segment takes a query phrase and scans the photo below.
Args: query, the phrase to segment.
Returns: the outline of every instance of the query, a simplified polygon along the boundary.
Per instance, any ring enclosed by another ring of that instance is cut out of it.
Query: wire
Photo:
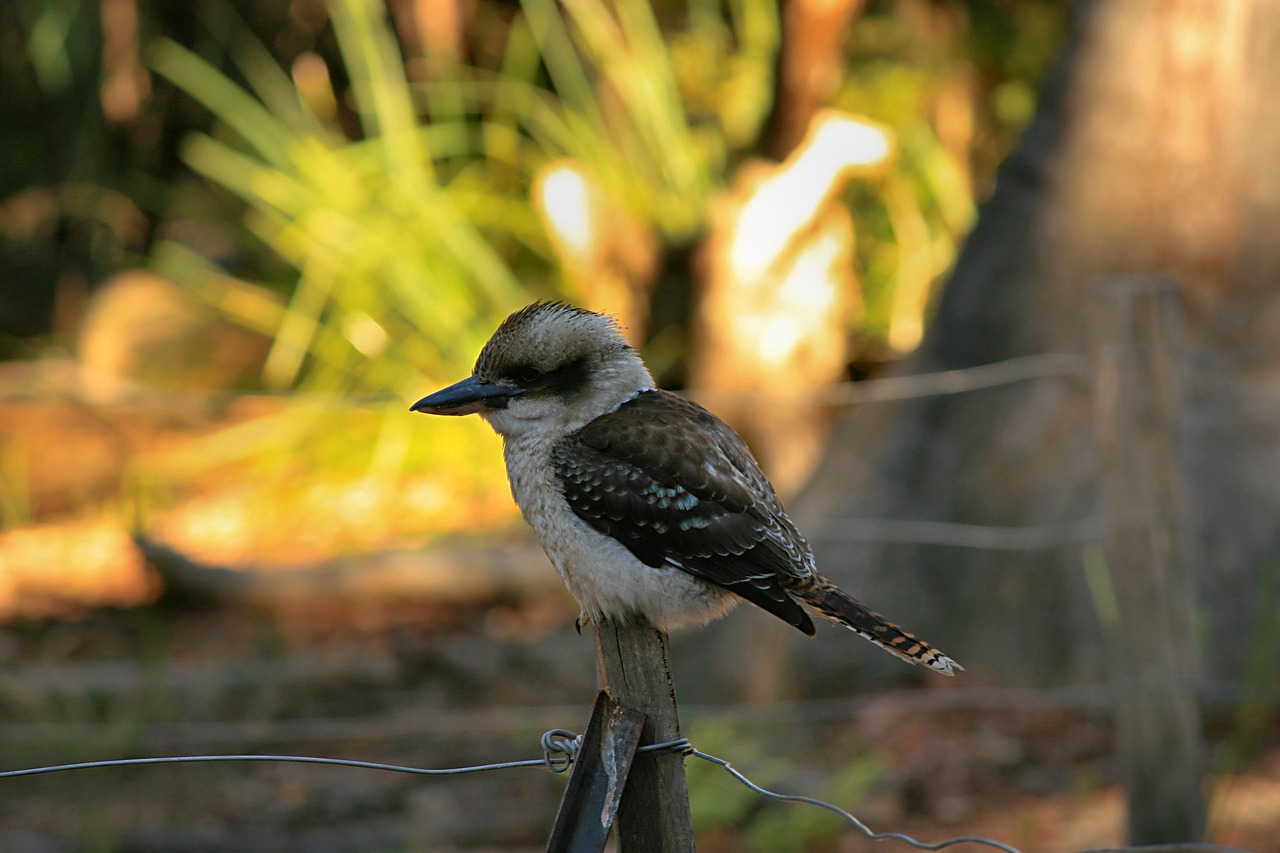
[[[943,545],[991,550],[1033,550],[1095,542],[1101,538],[1103,526],[1101,519],[1092,518],[1048,524],[1014,527],[1004,527],[948,522],[878,519],[836,518],[825,520],[825,526],[815,538],[820,541],[837,542],[882,542]]]
[[[0,778],[13,778],[68,771],[111,767],[189,763],[250,761],[312,764],[351,767],[426,776],[448,776],[512,768],[543,766],[555,773],[562,773],[572,765],[582,745],[583,737],[565,729],[553,729],[543,734],[540,741],[544,755],[540,758],[440,769],[430,769],[355,760],[307,756],[248,754],[156,757],[105,760],[0,771]],[[960,836],[933,843],[920,841],[903,833],[874,831],[854,815],[834,804],[808,796],[780,794],[757,785],[725,759],[698,750],[685,738],[638,747],[638,752],[671,752],[693,757],[718,765],[753,792],[778,801],[808,804],[830,811],[842,818],[871,841],[896,840],[918,849],[932,851],[966,843],[978,844],[1009,853],[1024,853],[1017,848],[982,836]],[[1249,853],[1239,848],[1207,843],[1177,843],[1124,847],[1093,848],[1079,853]]]
[[[852,814],[831,803],[805,796],[780,794],[757,785],[731,765],[729,761],[700,751],[690,746],[686,754],[720,766],[750,790],[761,795],[778,801],[803,803],[819,807],[835,813],[859,831],[870,841],[893,840],[899,841],[921,850],[937,850],[963,843],[980,844],[1010,853],[1024,853],[1020,849],[989,838],[978,836],[960,836],[933,843],[923,842],[904,834],[890,832],[884,833],[876,832]],[[1185,843],[1145,845],[1089,849],[1078,853],[1191,853],[1196,850],[1205,853],[1249,853],[1239,848],[1208,843],[1191,842]]]
[[[522,760],[444,769],[429,769],[355,760],[308,756],[257,754],[174,756],[102,760],[4,771],[0,771],[0,778],[11,778],[85,769],[160,764],[252,761],[314,764],[344,766],[428,776],[445,776],[519,767],[550,766],[547,758]]]
[[[973,391],[1032,379],[1053,377],[1080,378],[1088,375],[1088,361],[1081,356],[1070,353],[1045,353],[1013,358],[967,368],[962,368],[919,374],[898,376],[830,385],[818,392],[817,398],[823,402],[839,404],[892,401]]]
[[[1069,353],[1045,353],[1013,358],[972,367],[808,387],[800,390],[806,402],[828,405],[848,405],[860,403],[885,402],[952,394],[985,389],[1032,379],[1056,377],[1075,379],[1086,377],[1089,363],[1082,356]],[[688,388],[683,393],[696,400],[711,403],[775,400],[788,395],[759,389],[737,390],[702,388]]]
[[[78,770],[128,766],[142,766],[181,763],[242,762],[267,762],[312,764],[351,767],[426,776],[448,776],[512,768],[543,766],[555,773],[562,773],[570,767],[581,746],[582,736],[563,729],[553,729],[543,734],[541,740],[544,756],[539,759],[529,759],[453,768],[431,769],[356,760],[309,756],[263,754],[241,754],[151,757],[101,760],[0,771],[0,778],[14,778]],[[687,738],[640,746],[638,752],[672,751],[686,753],[692,748]]]
[[[757,785],[731,765],[729,761],[691,748],[689,754],[722,767],[731,775],[749,789],[761,795],[778,801],[804,803],[823,808],[838,815],[853,826],[871,841],[888,840],[898,840],[922,850],[938,850],[961,843],[974,843],[989,846],[1010,853],[1023,853],[1019,849],[988,838],[973,836],[956,837],[935,843],[921,842],[902,833],[877,833],[852,814],[831,803],[805,796],[780,794]]]

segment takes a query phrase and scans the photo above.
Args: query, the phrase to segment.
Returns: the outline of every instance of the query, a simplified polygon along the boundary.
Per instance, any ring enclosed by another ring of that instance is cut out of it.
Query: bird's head
[[[508,438],[534,434],[558,437],[573,431],[622,404],[637,393],[653,387],[653,380],[635,350],[627,343],[613,318],[560,303],[539,302],[513,313],[498,328],[482,350],[470,377],[417,401],[411,411],[441,415],[481,414],[498,433]]]

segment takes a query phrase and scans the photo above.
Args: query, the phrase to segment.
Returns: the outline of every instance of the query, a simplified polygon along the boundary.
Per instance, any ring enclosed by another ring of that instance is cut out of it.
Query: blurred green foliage
[[[162,40],[153,52],[153,66],[203,103],[248,149],[205,135],[187,142],[184,157],[197,171],[234,192],[250,206],[252,231],[298,271],[284,312],[246,319],[276,338],[263,378],[268,387],[392,390],[416,369],[429,375],[457,374],[447,350],[473,350],[497,317],[528,296],[519,281],[533,281],[533,293],[555,293],[555,281],[527,194],[536,167],[559,156],[583,161],[616,198],[673,243],[693,238],[705,222],[710,201],[754,143],[772,98],[772,69],[780,37],[778,9],[768,0],[652,6],[575,0],[560,7],[545,0],[526,0],[509,22],[492,66],[438,58],[423,85],[411,86],[384,8],[372,0],[334,0],[329,10],[349,88],[335,92],[320,61],[294,64],[292,80],[244,33],[231,50],[248,92],[179,45]],[[991,170],[1029,114],[1032,87],[1059,35],[1061,9],[1053,3],[963,5],[904,0],[869,4],[852,29],[849,70],[834,102],[888,125],[898,136],[901,154],[888,176],[849,192],[862,234],[859,248],[870,306],[862,324],[869,335],[885,335],[895,312],[925,301],[972,221],[974,186],[988,183]],[[198,280],[198,262],[162,243],[153,255],[164,270]],[[332,104],[349,105],[360,126],[344,133]],[[1004,58],[996,83],[983,84],[984,64]]]
[[[233,142],[201,134],[189,138],[183,155],[195,170],[239,196],[249,206],[251,230],[298,272],[287,301],[276,312],[265,300],[255,303],[260,313],[237,318],[273,335],[274,345],[262,372],[266,387],[412,394],[411,382],[425,375],[440,379],[464,373],[495,320],[523,302],[523,289],[501,254],[510,242],[511,230],[482,230],[468,213],[477,198],[467,170],[450,168],[466,137],[466,128],[450,121],[424,124],[419,118],[390,32],[368,2],[345,0],[333,5],[334,26],[352,82],[351,93],[362,130],[358,140],[349,139],[295,90],[293,83],[251,39],[243,39],[235,56],[254,93],[246,92],[190,51],[167,39],[155,43],[153,66],[204,103],[236,137]],[[201,282],[216,274],[178,246],[162,242],[153,253],[159,268],[178,279]]]
[[[613,12],[594,0],[556,4],[527,0],[509,26],[504,50],[494,69],[437,60],[426,83],[412,87],[384,6],[371,0],[336,0],[328,5],[348,88],[337,92],[319,57],[301,57],[287,74],[243,27],[227,48],[243,85],[175,41],[160,38],[151,49],[151,66],[205,106],[219,122],[213,133],[189,136],[182,155],[194,170],[244,201],[249,230],[290,266],[279,299],[225,299],[228,285],[252,291],[179,241],[160,241],[151,253],[155,267],[274,339],[262,378],[270,389],[386,395],[406,401],[469,372],[471,361],[501,317],[536,294],[555,294],[554,273],[528,194],[535,170],[556,157],[571,157],[587,165],[611,195],[670,240],[690,240],[703,223],[713,191],[728,180],[722,121],[714,110],[695,117],[686,107],[672,52],[650,7],[626,3]],[[471,424],[406,422],[401,406],[385,407],[374,444],[333,428],[324,407],[297,405],[281,415],[276,430],[251,429],[209,439],[166,467],[189,470],[189,459],[222,465],[255,458],[325,469],[375,461],[381,478],[428,468],[446,478],[465,464],[468,479],[492,466],[472,466],[479,437]],[[689,46],[711,43],[738,53],[728,65],[756,82],[748,98],[736,100],[731,122],[743,123],[743,103],[755,104],[747,122],[758,125],[768,104],[767,42],[776,42],[776,13],[759,1],[738,3],[734,13],[751,38],[727,39],[728,22],[710,5],[695,11],[682,35]],[[359,124],[344,129],[338,104],[348,108]],[[431,453],[446,442],[452,454]]]
[[[232,319],[271,338],[262,388],[307,395],[268,422],[206,439],[183,459],[146,460],[136,481],[156,483],[156,474],[248,463],[256,475],[321,471],[392,478],[428,470],[455,484],[498,473],[490,439],[477,424],[408,417],[404,405],[466,372],[485,338],[510,309],[538,297],[576,297],[561,276],[528,194],[538,168],[561,157],[577,160],[667,248],[689,246],[703,234],[713,201],[754,154],[771,104],[781,29],[777,0],[696,0],[613,4],[599,0],[477,2],[456,54],[423,47],[380,0],[257,3],[235,0],[138,8],[138,39],[154,78],[138,117],[124,123],[104,121],[98,103],[104,26],[83,4],[18,0],[0,12],[18,38],[0,42],[0,97],[27,119],[0,132],[18,156],[0,166],[0,240],[11,248],[0,286],[64,280],[60,267],[78,264],[90,285],[145,253],[150,265]],[[858,229],[856,252],[865,310],[855,329],[870,350],[908,346],[995,170],[1033,109],[1035,88],[1063,33],[1066,3],[1061,0],[867,0],[850,28],[847,65],[832,105],[879,121],[897,136],[899,155],[885,175],[853,184],[845,195]],[[13,213],[31,176],[58,189],[39,228]],[[127,217],[148,221],[144,237],[84,194],[65,191],[71,185],[132,204]],[[78,231],[93,232],[80,249],[65,242]],[[363,400],[348,416],[337,400]]]
[[[244,201],[249,230],[289,265],[282,280],[267,288],[237,280],[177,240],[159,241],[151,253],[154,267],[273,339],[261,378],[266,389],[364,396],[374,401],[351,413],[329,400],[302,397],[275,416],[209,437],[153,463],[176,476],[192,476],[207,468],[250,462],[258,475],[287,493],[297,481],[320,472],[344,472],[386,485],[413,471],[434,470],[444,481],[457,481],[459,516],[468,510],[467,491],[493,485],[500,470],[479,449],[493,451],[477,424],[410,418],[406,405],[440,384],[464,376],[495,323],[528,298],[508,259],[519,254],[519,227],[485,227],[486,219],[514,224],[533,213],[479,176],[472,166],[466,117],[425,119],[416,102],[383,8],[369,0],[340,0],[329,7],[349,89],[334,92],[322,59],[306,54],[293,64],[292,79],[244,27],[235,34],[228,51],[245,86],[173,40],[160,38],[151,46],[152,67],[202,103],[219,122],[213,133],[188,136],[181,153],[194,170]],[[344,130],[332,106],[344,97],[359,124],[353,134]],[[245,297],[227,301],[229,291]]]

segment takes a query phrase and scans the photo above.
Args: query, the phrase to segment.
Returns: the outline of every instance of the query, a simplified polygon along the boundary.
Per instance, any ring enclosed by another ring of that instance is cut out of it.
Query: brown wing
[[[811,618],[783,589],[782,580],[807,577],[814,571],[811,549],[786,515],[773,490],[742,440],[726,424],[694,403],[665,391],[646,391],[556,444],[552,454],[556,474],[567,502],[579,518],[598,531],[619,541],[647,566],[670,565],[728,589],[811,635],[816,633]]]

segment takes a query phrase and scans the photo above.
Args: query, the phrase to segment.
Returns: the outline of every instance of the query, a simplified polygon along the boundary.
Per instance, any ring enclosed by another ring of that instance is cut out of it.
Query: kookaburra
[[[480,414],[503,439],[505,460],[513,497],[581,609],[581,618],[625,620],[640,615],[662,631],[719,618],[744,598],[813,637],[816,628],[803,604],[908,662],[923,664],[950,676],[960,667],[952,659],[860,603],[818,573],[810,547],[794,525],[742,439],[722,421],[690,400],[656,388],[648,370],[610,317],[559,303],[536,303],[508,316],[483,348],[470,377],[417,401],[411,411],[441,415]]]

